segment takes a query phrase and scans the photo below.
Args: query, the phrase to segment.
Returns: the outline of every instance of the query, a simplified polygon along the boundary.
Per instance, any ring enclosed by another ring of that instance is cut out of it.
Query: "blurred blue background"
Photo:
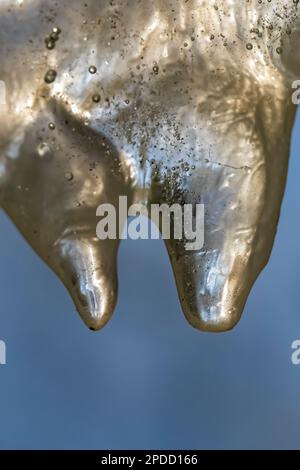
[[[300,368],[291,364],[291,342],[300,338],[300,288],[299,211],[300,199],[299,176],[300,119],[298,119],[294,134],[288,183],[277,237],[271,260],[253,289],[240,324],[231,332],[217,335],[198,332],[188,325],[181,312],[167,255],[162,241],[126,241],[122,243],[119,260],[120,293],[118,306],[111,322],[101,332],[91,333],[81,322],[64,287],[28,246],[5,215],[0,212],[0,293],[1,297],[0,338],[7,343],[7,366],[0,366],[0,449],[60,448],[65,449],[168,448],[181,449],[300,448]]]

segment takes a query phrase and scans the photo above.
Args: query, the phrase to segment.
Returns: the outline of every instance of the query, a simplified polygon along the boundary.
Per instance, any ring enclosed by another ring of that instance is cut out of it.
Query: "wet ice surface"
[[[79,313],[89,328],[100,329],[108,322],[114,310],[117,297],[116,261],[117,243],[107,240],[99,242],[95,236],[96,208],[103,203],[115,204],[119,195],[126,195],[131,202],[205,204],[204,247],[192,253],[187,251],[184,242],[167,242],[183,312],[192,326],[200,330],[221,331],[233,328],[239,320],[252,285],[268,260],[276,230],[289,153],[289,143],[295,108],[291,101],[291,84],[299,71],[299,18],[298,1],[275,0],[266,2],[250,0],[241,9],[239,0],[212,2],[205,0],[137,1],[132,16],[132,2],[90,0],[85,3],[80,0],[53,2],[46,0],[28,0],[24,2],[4,0],[0,10],[0,49],[1,77],[7,85],[7,106],[0,109],[0,203],[33,248],[57,274],[71,295]]]

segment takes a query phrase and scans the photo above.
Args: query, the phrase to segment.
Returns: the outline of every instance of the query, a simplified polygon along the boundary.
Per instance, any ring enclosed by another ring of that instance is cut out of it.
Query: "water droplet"
[[[97,72],[97,68],[95,66],[91,66],[89,67],[89,71],[91,74],[95,74]]]
[[[66,172],[65,175],[65,179],[68,181],[72,181],[74,177],[72,172]]]
[[[159,69],[158,65],[154,65],[153,67],[153,71],[156,75],[157,74],[159,73]]]
[[[49,69],[45,75],[44,80],[47,84],[50,84],[54,82],[57,76],[57,72],[53,69]]]
[[[44,159],[44,158],[52,156],[51,155],[51,149],[48,143],[44,142],[40,144],[39,143],[37,150],[37,152],[39,156],[40,157]]]
[[[93,95],[92,98],[93,102],[95,103],[99,103],[101,99],[100,95],[101,94],[97,93]]]
[[[46,43],[46,45],[47,49],[51,50],[55,48],[55,41],[53,39],[49,39]]]
[[[59,37],[58,33],[53,33],[53,31],[50,35],[50,39],[54,41],[54,42],[58,41]]]
[[[55,124],[52,122],[51,121],[48,125],[48,126],[50,130],[54,130],[55,128]]]
[[[61,29],[58,27],[53,27],[52,32],[55,34],[59,35],[61,33]]]
[[[281,48],[280,46],[276,48],[277,55],[278,54],[282,54],[283,50],[282,47]]]
[[[247,50],[252,50],[253,49],[253,45],[251,43],[247,43],[246,46]]]

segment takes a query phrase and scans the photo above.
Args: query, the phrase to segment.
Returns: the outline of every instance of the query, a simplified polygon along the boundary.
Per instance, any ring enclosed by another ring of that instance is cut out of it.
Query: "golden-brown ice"
[[[118,240],[99,241],[96,237],[96,209],[103,201],[117,205],[119,195],[127,195],[129,202],[205,203],[205,244],[201,251],[186,251],[183,243],[174,240],[167,243],[182,306],[188,321],[201,330],[220,331],[232,328],[239,319],[252,284],[268,260],[274,239],[286,177],[290,139],[295,112],[291,99],[293,80],[300,78],[300,35],[299,6],[297,0],[110,0],[1,0],[0,5],[0,78],[6,87],[6,103],[0,107],[0,203],[33,248],[59,276],[70,292],[80,314],[88,326],[94,329],[101,328],[109,319],[115,306],[117,291],[116,261]]]

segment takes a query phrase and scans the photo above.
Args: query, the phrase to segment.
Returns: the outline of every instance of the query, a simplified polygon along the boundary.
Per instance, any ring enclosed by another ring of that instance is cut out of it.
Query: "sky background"
[[[300,367],[291,364],[291,343],[300,337],[300,251],[299,247],[300,211],[300,161],[299,156],[300,120],[298,115],[293,141],[289,175],[279,228],[271,260],[252,290],[242,320],[233,331],[218,335],[198,332],[188,325],[181,311],[166,251],[162,241],[123,241],[119,257],[119,301],[113,320],[99,333],[90,332],[82,323],[65,288],[25,242],[5,215],[0,211],[0,338],[7,344],[7,365],[0,367],[0,449],[118,449],[167,449],[221,449],[300,448]]]

